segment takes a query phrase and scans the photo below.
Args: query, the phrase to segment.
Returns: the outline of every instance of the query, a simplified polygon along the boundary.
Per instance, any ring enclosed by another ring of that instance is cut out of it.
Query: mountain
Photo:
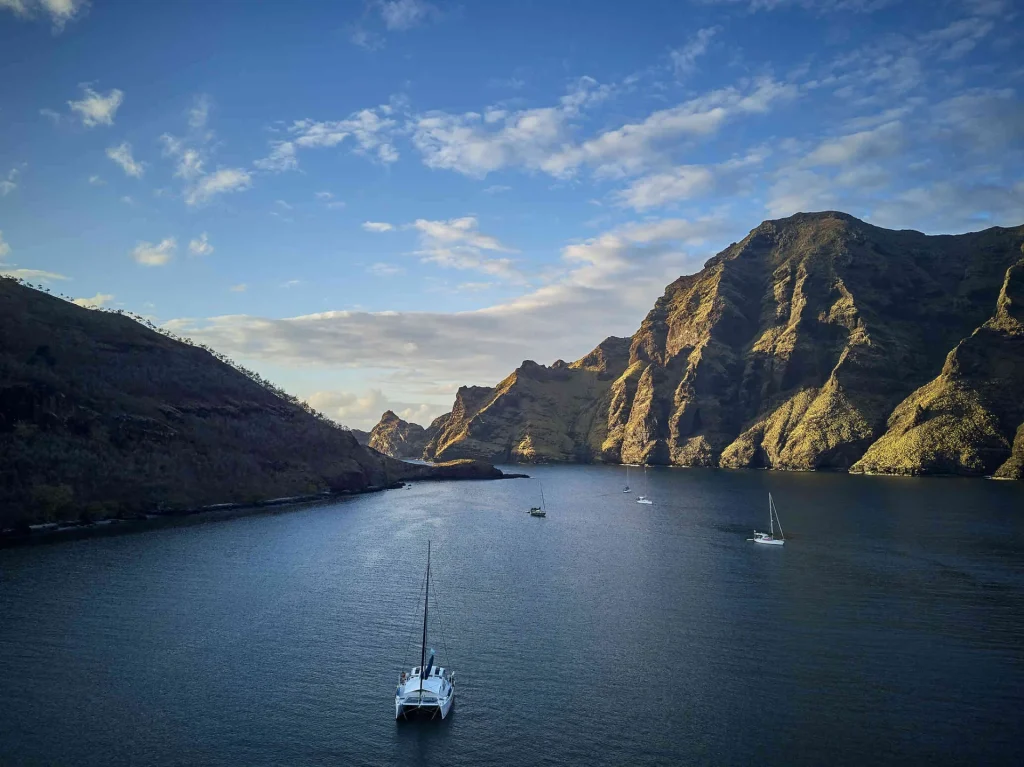
[[[248,502],[320,492],[355,492],[386,486],[404,479],[501,476],[491,467],[471,463],[435,468],[400,463],[359,445],[355,437],[249,371],[235,367],[205,349],[166,336],[121,313],[88,310],[7,279],[0,279],[0,530],[33,522],[131,516],[158,510],[173,511],[226,502]]]
[[[352,428],[347,429],[361,446],[368,446],[370,441],[370,432]]]
[[[580,361],[548,367],[527,361],[496,387],[462,387],[451,412],[437,420],[437,435],[426,444],[425,457],[443,460],[456,457],[525,461],[593,461],[802,470],[836,469],[866,472],[990,474],[1020,478],[1024,459],[1024,416],[1022,412],[1021,285],[1024,227],[998,228],[958,236],[927,236],[918,232],[885,230],[836,211],[766,221],[707,262],[701,271],[672,282],[630,339],[608,338]]]
[[[404,421],[392,411],[388,410],[383,414],[379,423],[371,430],[368,445],[384,455],[399,458],[420,458],[429,439],[428,431],[421,426]]]

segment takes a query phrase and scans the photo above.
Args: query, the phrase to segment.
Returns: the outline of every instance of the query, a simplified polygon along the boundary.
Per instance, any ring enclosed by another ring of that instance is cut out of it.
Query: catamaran
[[[627,494],[631,492],[629,484],[629,466],[627,463],[626,467],[626,481],[622,492]]]
[[[769,493],[770,529],[769,533],[754,531],[754,538],[749,539],[758,544],[775,545],[784,545],[784,534],[779,520],[777,511],[772,498],[771,493]],[[779,530],[779,538],[775,537],[774,529],[776,524],[778,524]]]
[[[395,698],[395,711],[396,719],[417,715],[427,715],[432,719],[439,714],[443,720],[450,711],[454,698],[454,673],[447,669],[434,665],[435,651],[431,649],[427,658],[427,622],[430,586],[430,544],[428,540],[428,549],[421,654],[421,664],[407,672],[403,671],[400,676]]]
[[[540,484],[538,479],[541,496],[541,505],[532,507],[528,510],[530,515],[536,517],[546,517],[545,503],[542,484]]]
[[[647,494],[648,489],[647,474],[647,468],[645,464],[644,469],[644,494],[639,495],[635,501],[639,504],[652,505],[653,501],[648,498]]]

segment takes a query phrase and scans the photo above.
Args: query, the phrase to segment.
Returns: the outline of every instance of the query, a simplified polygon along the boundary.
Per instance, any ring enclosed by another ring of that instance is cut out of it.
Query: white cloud
[[[123,101],[124,93],[118,89],[113,89],[104,96],[87,86],[82,86],[84,94],[83,100],[67,102],[72,112],[77,113],[85,127],[94,127],[100,125],[112,126],[117,111]]]
[[[474,217],[468,216],[460,218],[447,220],[432,220],[418,219],[411,225],[423,235],[424,243],[429,246],[462,244],[479,249],[506,252],[516,252],[515,250],[504,246],[494,237],[480,233],[478,229],[478,220]]]
[[[230,292],[246,292],[248,285],[245,283],[241,283],[229,287]]]
[[[157,266],[164,265],[173,258],[176,247],[176,238],[166,238],[156,245],[143,241],[138,242],[132,253],[133,259],[140,264],[148,266]]]
[[[711,170],[704,166],[692,165],[683,165],[665,172],[647,176],[636,181],[617,195],[621,203],[637,210],[642,210],[663,205],[669,202],[692,198],[710,190],[714,182],[714,175]]]
[[[972,17],[958,20],[953,22],[944,28],[930,31],[921,35],[919,39],[924,45],[929,46],[937,51],[941,59],[950,60],[961,58],[975,48],[983,38],[987,36],[993,29],[995,25],[991,19],[979,17]]]
[[[106,182],[98,175],[92,175],[88,178],[88,182],[90,185],[99,186],[105,185]]]
[[[714,133],[726,122],[741,116],[767,112],[776,103],[797,96],[797,86],[765,78],[743,81],[739,86],[719,89],[653,113],[640,122],[627,124],[579,143],[572,142],[572,121],[582,108],[602,101],[612,90],[606,86],[600,86],[591,78],[582,78],[557,106],[511,112],[501,110],[455,115],[433,111],[417,118],[413,125],[413,141],[428,167],[448,169],[479,178],[507,166],[519,166],[529,170],[541,170],[557,178],[569,178],[582,166],[590,166],[598,176],[617,177],[637,174],[657,165],[668,165],[672,151],[678,151],[684,139],[696,140]]]
[[[8,265],[0,264],[0,275],[12,277],[29,281],[32,280],[37,280],[41,282],[48,282],[58,280],[69,280],[69,277],[56,273],[42,270],[13,268],[17,265],[12,264]]]
[[[0,0],[0,9],[5,8],[12,11],[15,15],[28,19],[40,15],[45,15],[49,16],[55,32],[60,32],[68,22],[73,20],[88,8],[89,0]]]
[[[334,196],[332,192],[326,191],[320,191],[315,193],[315,197],[320,200],[325,201],[331,200]]]
[[[855,162],[863,162],[892,156],[900,151],[904,144],[904,128],[900,121],[892,121],[873,129],[846,135],[823,142],[806,157],[807,166],[819,166],[823,165],[842,166]]]
[[[516,268],[511,258],[491,256],[488,252],[515,253],[514,249],[504,246],[494,237],[480,233],[476,217],[463,217],[446,221],[418,219],[411,226],[420,233],[421,249],[415,252],[424,263],[433,263],[443,267],[464,270],[474,270],[500,277],[513,282],[523,282],[524,278]]]
[[[275,200],[275,204],[279,207],[285,210],[292,210],[293,206],[283,200],[279,199]]]
[[[437,12],[434,6],[422,0],[377,0],[376,6],[387,29],[392,30],[406,30],[416,26]]]
[[[210,98],[204,94],[196,98],[193,105],[190,109],[188,115],[188,122],[190,127],[194,129],[199,129],[204,128],[208,120],[211,103]]]
[[[121,202],[130,205],[134,205],[135,203],[134,199],[130,196],[126,195],[120,198]]]
[[[326,204],[327,209],[336,209],[334,210],[342,209],[346,207],[346,203],[343,201],[331,201]]]
[[[254,161],[253,165],[262,170],[280,172],[295,169],[298,165],[295,145],[288,141],[281,141],[273,144],[270,154],[265,158]]]
[[[696,61],[708,51],[712,38],[722,29],[716,25],[698,30],[691,40],[682,47],[671,51],[670,56],[676,76],[682,78],[690,75],[697,69]]]
[[[362,228],[367,231],[381,233],[391,231],[395,228],[392,224],[384,222],[377,222],[367,221],[362,224]]]
[[[0,195],[5,197],[10,193],[16,190],[18,185],[16,180],[20,172],[18,168],[12,168],[4,179],[0,181]]]
[[[336,422],[349,427],[369,430],[378,423],[382,414],[390,409],[404,420],[421,425],[428,425],[433,419],[447,411],[443,406],[421,403],[392,402],[380,389],[372,389],[361,393],[342,391],[319,391],[309,396],[305,401],[311,406]]]
[[[168,323],[169,328],[205,342],[237,359],[290,367],[313,366],[333,368],[390,371],[390,387],[436,388],[465,384],[495,384],[526,358],[545,362],[581,357],[606,335],[627,335],[634,332],[668,282],[699,267],[714,245],[725,244],[733,234],[722,217],[689,221],[674,219],[630,225],[564,249],[561,275],[549,284],[507,302],[476,311],[454,313],[333,311],[282,319],[242,316],[214,317],[204,321],[178,320]],[[445,411],[452,401],[447,397],[439,405]]]
[[[0,230],[0,258],[7,256],[11,251],[10,245],[4,239],[2,230]]]
[[[378,262],[373,264],[365,269],[369,273],[381,277],[388,277],[405,273],[405,269],[396,265]]]
[[[188,205],[197,205],[208,201],[216,195],[246,190],[251,186],[251,175],[243,169],[233,168],[222,168],[212,173],[202,176],[194,186],[186,191],[185,200]]]
[[[791,99],[797,95],[796,86],[767,78],[759,78],[744,83],[739,87],[729,87],[709,92],[670,108],[654,112],[641,122],[629,124],[606,132],[577,146],[565,149],[547,158],[541,167],[556,177],[569,176],[580,165],[591,165],[598,176],[617,177],[638,174],[653,165],[666,163],[668,146],[677,146],[681,139],[702,137],[715,133],[727,121],[740,116],[767,112],[777,102]]]
[[[487,187],[483,191],[484,193],[492,195],[495,194],[499,194],[511,190],[511,186],[501,185],[492,185]]]
[[[137,178],[141,178],[144,173],[145,167],[145,163],[135,160],[132,155],[132,148],[130,143],[123,141],[120,145],[106,149],[107,156],[121,167],[124,172],[128,175]]]
[[[113,300],[115,296],[111,294],[106,294],[98,293],[92,297],[87,298],[86,297],[73,299],[73,303],[79,306],[87,308],[100,308]]]
[[[599,85],[593,78],[585,77],[579,79],[561,100],[558,106],[514,111],[491,108],[482,113],[472,112],[456,115],[434,111],[417,117],[412,124],[413,140],[427,167],[454,170],[469,176],[481,178],[504,167],[517,165],[533,170],[544,169],[548,159],[570,140],[570,121],[579,115],[581,109],[604,100],[610,93],[610,87]]]
[[[363,109],[342,120],[328,121],[317,121],[309,119],[296,120],[286,129],[291,136],[288,140],[274,142],[269,155],[265,158],[255,161],[254,165],[261,170],[280,172],[297,169],[298,165],[297,149],[305,149],[334,147],[344,142],[353,143],[353,153],[374,158],[385,165],[399,160],[399,154],[392,141],[392,135],[398,123],[390,116],[394,110],[391,105],[382,105],[374,109]]]
[[[208,236],[206,232],[202,232],[200,236],[191,240],[188,247],[190,254],[197,256],[206,256],[214,253],[214,247],[208,241]]]
[[[351,27],[349,33],[349,38],[350,42],[369,51],[378,50],[384,46],[384,41],[383,37],[357,24]]]
[[[43,108],[39,110],[39,115],[46,117],[52,121],[55,126],[60,123],[62,118],[60,114],[54,110],[47,108]],[[0,0],[1,3],[4,0]]]

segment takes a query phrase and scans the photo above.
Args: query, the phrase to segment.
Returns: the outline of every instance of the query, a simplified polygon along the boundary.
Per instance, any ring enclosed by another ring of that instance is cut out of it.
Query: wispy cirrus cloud
[[[6,176],[0,180],[0,196],[5,197],[17,189],[17,179],[20,173],[20,169],[15,167],[10,169]]]
[[[721,26],[712,26],[698,30],[687,43],[679,48],[671,50],[669,55],[676,77],[681,78],[689,77],[696,71],[698,59],[706,54],[714,37],[721,31]]]
[[[107,157],[116,163],[124,171],[126,175],[137,178],[141,178],[145,170],[146,164],[140,161],[134,160],[131,143],[123,142],[115,147],[109,147],[106,151]]]

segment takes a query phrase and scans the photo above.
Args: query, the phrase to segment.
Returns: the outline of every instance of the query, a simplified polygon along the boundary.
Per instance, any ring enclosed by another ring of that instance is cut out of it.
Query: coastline
[[[469,481],[491,481],[495,480],[529,478],[529,475],[519,473],[486,478],[456,478],[429,476],[411,478],[384,485],[369,486],[360,490],[325,491],[318,493],[262,500],[251,503],[228,502],[187,509],[153,511],[129,518],[107,518],[86,522],[63,521],[30,525],[28,531],[13,529],[0,530],[0,549],[54,543],[106,536],[142,532],[164,528],[218,521],[267,513],[282,513],[325,502],[334,502],[342,498],[405,488],[414,482]]]

